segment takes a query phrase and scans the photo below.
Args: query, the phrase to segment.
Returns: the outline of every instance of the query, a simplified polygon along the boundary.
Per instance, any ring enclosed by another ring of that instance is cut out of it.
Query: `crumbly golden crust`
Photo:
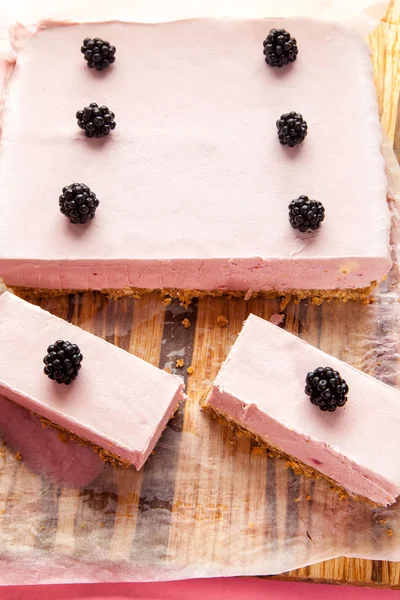
[[[350,498],[348,492],[335,481],[319,472],[315,469],[305,464],[297,458],[287,454],[277,447],[268,443],[257,435],[234,422],[227,416],[209,405],[205,401],[205,395],[201,400],[202,409],[210,414],[223,425],[227,426],[240,436],[244,435],[253,438],[258,442],[260,446],[266,449],[269,458],[280,458],[285,460],[286,465],[292,469],[295,474],[317,479],[325,479],[330,485],[331,489],[337,493],[341,499],[346,499]],[[362,500],[375,508],[380,505],[362,496],[351,496],[355,500]]]
[[[315,289],[305,290],[291,290],[281,291],[277,290],[259,291],[229,290],[213,290],[209,291],[199,290],[182,290],[170,288],[158,290],[164,304],[167,298],[178,298],[182,306],[189,306],[193,298],[202,298],[207,296],[218,297],[225,296],[229,297],[250,299],[259,296],[272,299],[282,298],[280,309],[284,309],[291,301],[297,303],[304,299],[311,299],[312,303],[317,305],[334,300],[348,301],[353,300],[365,303],[370,302],[370,296],[377,284],[376,280],[368,287],[353,289],[344,289],[322,290]],[[82,292],[84,290],[65,289],[61,290],[23,287],[11,287],[14,293],[23,298],[30,298],[55,297]],[[127,287],[122,289],[103,289],[99,291],[113,299],[125,296],[139,298],[156,290],[145,288]]]
[[[69,431],[61,426],[54,423],[46,418],[36,414],[37,413],[31,412],[39,418],[42,424],[43,428],[50,426],[56,430],[57,430],[58,436],[61,441],[74,441],[83,446],[90,446],[100,457],[104,462],[108,462],[113,466],[121,466],[125,468],[131,467],[132,463],[105,449]],[[175,409],[170,419],[174,418],[175,414],[179,407],[179,404]]]
[[[101,447],[96,445],[81,437],[73,433],[45,418],[39,416],[43,426],[44,427],[50,426],[57,430],[58,436],[61,441],[74,441],[83,446],[91,446],[94,452],[96,452],[104,462],[108,462],[115,466],[121,466],[125,468],[132,466],[127,460],[123,459],[117,455],[110,452]]]

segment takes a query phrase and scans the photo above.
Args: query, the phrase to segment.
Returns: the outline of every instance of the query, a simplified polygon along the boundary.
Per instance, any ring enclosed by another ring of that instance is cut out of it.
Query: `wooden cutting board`
[[[187,516],[191,523],[211,518],[215,524],[215,536],[225,525],[223,513],[232,493],[242,494],[241,481],[234,482],[225,502],[223,497],[204,509],[201,500],[202,486],[197,472],[190,472],[190,464],[185,464],[189,452],[171,452],[167,436],[183,432],[192,433],[193,448],[200,449],[198,438],[206,446],[204,451],[210,454],[221,452],[239,452],[241,461],[258,460],[260,465],[258,475],[254,480],[248,508],[243,509],[243,521],[250,530],[254,527],[251,514],[264,499],[269,477],[277,477],[283,470],[266,467],[267,456],[259,456],[248,439],[235,439],[227,430],[218,430],[215,435],[203,438],[199,435],[202,425],[198,402],[207,385],[215,376],[250,311],[267,319],[280,311],[279,300],[254,299],[248,302],[239,299],[206,298],[195,301],[186,309],[175,302],[163,306],[157,293],[134,300],[128,297],[112,302],[96,292],[40,301],[40,305],[61,317],[69,320],[161,367],[184,375],[190,399],[169,426],[169,432],[162,440],[154,460],[140,474],[116,470],[113,492],[67,488],[46,488],[46,493],[41,493],[40,486],[22,462],[14,461],[3,471],[0,455],[0,471],[4,476],[0,481],[0,515],[8,516],[7,531],[16,522],[16,532],[24,543],[52,553],[65,552],[79,556],[79,549],[85,538],[85,530],[90,520],[91,536],[97,528],[106,528],[109,557],[128,561],[132,556],[133,541],[146,533],[148,509],[154,507],[165,510],[166,520],[157,532],[157,549],[171,555],[183,554],[193,560],[211,557],[213,541],[201,537],[201,527],[187,529],[182,524]],[[321,348],[378,376],[387,365],[377,362],[373,365],[362,363],[365,347],[353,339],[362,340],[368,309],[355,303],[333,303],[318,307],[304,302],[298,305],[291,304],[284,309],[286,328]],[[392,0],[386,15],[370,39],[383,128],[399,152],[400,140],[400,112],[398,108],[400,85],[400,0]],[[400,587],[400,564],[381,561],[337,558],[281,575],[283,579]],[[292,510],[303,489],[303,502],[319,491],[293,476],[291,480],[291,504],[283,497],[279,518],[285,523],[284,511]],[[37,531],[24,530],[24,524],[18,521],[18,507],[22,497],[28,499],[36,498]],[[164,465],[177,471],[167,499],[159,507],[154,493]],[[372,325],[376,339],[385,339],[385,327],[377,323]],[[67,539],[75,539],[71,548],[64,547]],[[177,360],[184,360],[184,366],[177,366]],[[332,336],[332,322],[337,331]],[[252,542],[249,536],[247,550]],[[218,479],[219,473],[210,474]]]

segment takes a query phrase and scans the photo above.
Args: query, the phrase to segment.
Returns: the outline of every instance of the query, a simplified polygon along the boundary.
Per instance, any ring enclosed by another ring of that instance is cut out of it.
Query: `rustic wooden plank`
[[[182,430],[184,406],[180,406],[164,431],[160,439],[153,455],[149,457],[144,469],[139,506],[139,511],[136,534],[139,543],[132,549],[131,558],[136,564],[146,563],[147,557],[156,551],[158,560],[163,561],[166,557],[170,531],[171,515],[176,483],[179,451],[177,447],[177,441]],[[191,323],[196,323],[197,301],[193,302],[189,308],[182,307],[176,299],[166,308],[165,312],[162,347],[158,365],[182,376],[187,383],[187,370],[183,367],[179,367],[178,360],[190,365],[194,339],[195,327]],[[154,528],[153,521],[158,517],[158,524]]]
[[[398,161],[400,164],[400,94],[398,100],[397,116],[395,128],[394,138],[394,142],[393,147]],[[400,76],[399,74],[398,77]]]
[[[383,129],[390,139],[394,139],[397,117],[398,119],[398,104],[400,92],[400,2],[397,0],[391,0],[386,14],[377,28],[369,37],[368,41],[372,51],[372,59],[374,70],[374,75],[378,98]]]
[[[229,554],[247,556],[251,561],[251,552],[246,552],[257,537],[263,538],[266,534],[265,529],[257,524],[264,520],[266,509],[266,452],[252,453],[253,444],[249,438],[239,438],[227,428],[216,422],[210,424],[209,418],[200,412],[199,403],[201,396],[213,380],[241,328],[243,321],[251,311],[267,319],[278,310],[278,302],[255,299],[248,302],[239,299],[215,298],[204,298],[199,300],[196,324],[196,332],[192,364],[194,371],[188,382],[188,400],[186,404],[183,426],[184,443],[179,459],[168,551],[168,559],[176,563],[182,558],[191,563],[209,560],[222,564]],[[229,517],[233,510],[242,525],[245,535],[237,537],[233,547],[214,543],[218,539],[224,539],[224,529],[229,526]],[[221,327],[218,323],[218,317],[225,317],[227,324]],[[210,464],[210,469],[199,466]],[[221,477],[227,484],[221,486]]]

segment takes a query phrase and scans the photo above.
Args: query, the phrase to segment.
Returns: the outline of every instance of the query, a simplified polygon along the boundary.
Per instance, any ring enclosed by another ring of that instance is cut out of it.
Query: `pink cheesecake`
[[[250,315],[217,377],[203,406],[250,433],[284,457],[289,458],[289,464],[308,475],[324,476],[351,496],[362,497],[380,505],[391,505],[400,493],[400,393],[386,385],[312,346],[293,335],[258,317]],[[324,412],[311,403],[305,392],[305,380],[308,372],[328,365],[339,373],[349,387],[346,404],[332,412]]]
[[[201,19],[158,24],[120,23],[40,24],[32,34],[19,27],[11,33],[16,62],[8,52],[2,56],[10,71],[3,93],[5,98],[0,163],[0,275],[9,286],[59,291],[82,290],[190,290],[196,294],[221,292],[256,293],[349,298],[363,295],[388,272],[391,264],[389,246],[390,216],[386,199],[386,181],[381,150],[381,132],[368,47],[355,31],[335,23],[296,18],[255,20]],[[88,225],[72,225],[59,213],[58,198],[63,187],[77,181],[87,184],[101,201],[95,217]],[[297,40],[299,51],[296,62],[277,70],[264,63],[263,40],[272,27],[285,27]],[[92,102],[104,103],[115,113],[116,129],[105,139],[87,139],[77,125],[75,113]],[[327,215],[319,231],[301,234],[289,225],[288,203],[302,194],[322,202]],[[88,68],[79,47],[87,36],[105,38],[117,47],[115,64],[100,73]],[[296,148],[279,145],[275,123],[283,113],[293,110],[301,113],[308,124],[308,137]]]
[[[182,379],[157,368],[135,356],[7,292],[0,299],[0,393],[68,432],[94,445],[103,457],[131,464],[139,470],[150,455],[167,423],[184,397]],[[43,360],[48,346],[59,340],[66,340],[78,345],[84,357],[78,377],[69,385],[58,384],[43,373]]]

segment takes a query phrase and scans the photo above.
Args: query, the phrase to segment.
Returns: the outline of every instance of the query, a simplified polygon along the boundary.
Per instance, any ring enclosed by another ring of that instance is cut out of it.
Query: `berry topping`
[[[115,114],[109,110],[107,106],[99,106],[95,103],[91,103],[90,105],[82,110],[77,111],[76,116],[79,127],[84,130],[87,137],[102,137],[108,135],[117,126],[114,120]]]
[[[45,363],[44,372],[50,379],[54,380],[58,383],[64,383],[68,385],[77,377],[80,369],[83,358],[79,348],[76,344],[72,344],[68,341],[58,340],[47,348],[47,353],[42,361]]]
[[[59,198],[59,205],[61,213],[65,215],[69,219],[71,223],[78,224],[83,224],[94,218],[96,210],[99,205],[99,201],[96,197],[95,193],[91,191],[89,187],[81,183],[74,183],[64,187],[61,195]]]
[[[347,394],[349,390],[348,386],[345,380],[341,378],[340,374],[329,367],[320,367],[307,374],[305,392],[310,397],[310,401],[324,411],[334,412],[337,407],[343,407],[347,400]]]
[[[102,40],[101,38],[96,37],[94,38],[85,38],[81,47],[81,51],[84,55],[84,57],[87,62],[89,68],[93,68],[99,71],[108,68],[111,64],[115,62],[115,58],[116,48],[107,41]]]
[[[300,114],[293,111],[292,112],[283,114],[276,123],[276,125],[278,132],[278,137],[281,144],[292,147],[303,142],[307,134],[308,127],[306,122]]]
[[[265,40],[263,42],[265,61],[267,64],[273,67],[281,67],[296,60],[298,52],[297,42],[285,29],[271,29]]]
[[[320,226],[325,217],[325,209],[321,202],[307,198],[309,196],[301,195],[298,199],[292,200],[289,206],[289,220],[292,227],[302,232],[313,230],[317,230]]]

